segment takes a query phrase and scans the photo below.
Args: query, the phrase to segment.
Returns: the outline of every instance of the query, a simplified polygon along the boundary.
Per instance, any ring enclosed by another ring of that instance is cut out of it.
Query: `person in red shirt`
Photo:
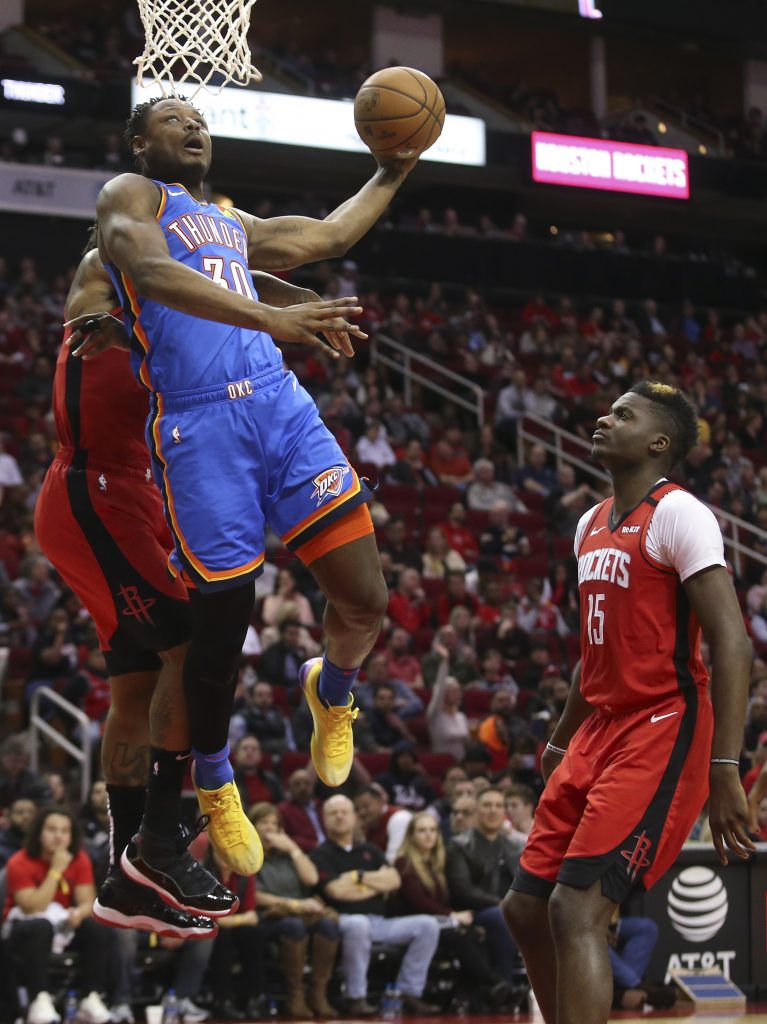
[[[276,806],[281,816],[285,832],[303,852],[309,852],[326,838],[322,824],[322,802],[313,796],[314,782],[308,771],[304,768],[293,771],[287,780],[288,797]]]
[[[411,640],[408,631],[400,626],[392,630],[384,652],[387,658],[387,674],[389,678],[401,679],[409,685],[415,687],[421,687],[423,683],[420,660],[411,653]]]
[[[613,996],[607,930],[615,911],[636,883],[648,890],[675,861],[707,798],[713,843],[723,866],[731,855],[744,860],[755,847],[749,837],[749,809],[738,773],[752,654],[734,587],[725,563],[722,536],[712,511],[666,477],[697,441],[697,411],[676,387],[646,380],[618,398],[594,431],[592,457],[611,474],[614,495],[581,516],[575,540],[581,607],[581,674],[571,687],[565,710],[542,757],[542,771],[547,784],[518,870],[503,906],[507,923],[518,943],[546,1024],[606,1024]],[[711,652],[711,679],[700,655],[702,633]]]
[[[448,485],[463,486],[473,481],[473,472],[471,463],[465,450],[460,443],[456,444],[446,436],[433,445],[430,453],[429,466],[441,484]]]
[[[474,564],[478,555],[477,536],[466,526],[467,514],[465,506],[460,502],[454,502],[450,507],[447,519],[439,523],[439,527],[445,535],[450,548],[458,552],[467,564]]]
[[[388,616],[394,624],[403,628],[409,633],[414,634],[418,629],[431,625],[432,611],[421,585],[420,575],[416,569],[406,568],[400,574],[397,588],[390,596],[388,610]]]
[[[743,776],[742,782],[745,793],[749,794],[767,761],[767,729],[758,735],[757,746],[753,756],[754,763],[752,768]]]
[[[76,821],[68,811],[47,807],[38,812],[30,828],[25,847],[10,858],[6,870],[6,896],[2,916],[15,962],[17,984],[25,985],[31,1001],[27,1016],[28,1024],[52,1024],[59,1019],[50,994],[49,965],[55,935],[72,929],[74,936],[67,947],[81,951],[83,986],[89,994],[81,1003],[79,1018],[87,1024],[106,1024],[110,1016],[99,995],[106,987],[109,960],[116,955],[115,933],[91,919],[92,908],[96,893],[92,865],[86,852],[81,849]]]
[[[437,618],[440,625],[445,625],[450,621],[451,613],[457,606],[466,607],[473,616],[477,615],[479,608],[479,600],[467,590],[465,572],[450,572],[447,577],[447,591],[439,595],[437,602]]]

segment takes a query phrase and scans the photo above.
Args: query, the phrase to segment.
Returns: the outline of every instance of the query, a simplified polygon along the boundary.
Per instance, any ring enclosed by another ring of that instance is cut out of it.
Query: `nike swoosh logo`
[[[168,194],[171,196],[180,196],[185,194],[184,191],[174,191],[168,190]]]
[[[652,724],[654,723],[675,715],[679,714],[678,710],[667,714],[659,715],[653,715],[650,720]]]
[[[607,527],[603,526],[592,530],[590,535],[592,536],[597,534],[606,528]]]

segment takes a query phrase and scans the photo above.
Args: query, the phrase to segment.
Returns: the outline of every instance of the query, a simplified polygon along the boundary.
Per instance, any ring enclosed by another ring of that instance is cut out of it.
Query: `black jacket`
[[[470,829],[453,837],[447,845],[446,873],[451,896],[451,905],[458,910],[479,910],[498,905],[508,890],[517,868],[523,845],[502,833],[491,843],[476,829]]]

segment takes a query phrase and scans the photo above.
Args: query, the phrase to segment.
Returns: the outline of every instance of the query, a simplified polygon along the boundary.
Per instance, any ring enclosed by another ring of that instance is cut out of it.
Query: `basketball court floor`
[[[690,1004],[679,1006],[673,1010],[653,1011],[638,1015],[635,1011],[612,1011],[611,1020],[618,1020],[626,1024],[646,1024],[649,1020],[654,1024],[679,1024],[680,1018],[692,1018],[705,1024],[767,1024],[767,1002],[749,1005],[745,1012],[730,1015],[719,1013],[694,1013]],[[450,1015],[425,1017],[421,1018],[411,1017],[406,1018],[409,1024],[416,1022],[435,1024],[506,1024],[543,1024],[543,1018],[538,1014],[526,1014],[517,1016],[503,1015],[474,1015],[460,1016]],[[391,1022],[375,1018],[367,1018],[363,1021],[352,1021],[351,1024],[391,1024]]]

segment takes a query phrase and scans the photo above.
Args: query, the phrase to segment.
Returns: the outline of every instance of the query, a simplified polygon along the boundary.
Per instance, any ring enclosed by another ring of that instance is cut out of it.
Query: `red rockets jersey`
[[[58,439],[62,447],[61,457],[73,457],[75,449],[98,455],[101,462],[148,471],[150,462],[144,434],[148,412],[148,393],[135,379],[131,369],[129,352],[118,349],[109,349],[87,362],[73,356],[68,346],[63,343],[58,355],[53,388],[53,409]],[[71,333],[68,329],[64,336],[65,343]]]
[[[655,703],[692,686],[707,687],[709,677],[700,657],[701,629],[692,611],[678,573],[673,567],[660,563],[647,552],[647,535],[658,501],[671,491],[682,490],[666,480],[655,485],[641,502],[614,526],[609,521],[614,499],[608,499],[597,506],[583,532],[577,552],[581,618],[582,694],[589,703],[607,710],[621,710]]]

